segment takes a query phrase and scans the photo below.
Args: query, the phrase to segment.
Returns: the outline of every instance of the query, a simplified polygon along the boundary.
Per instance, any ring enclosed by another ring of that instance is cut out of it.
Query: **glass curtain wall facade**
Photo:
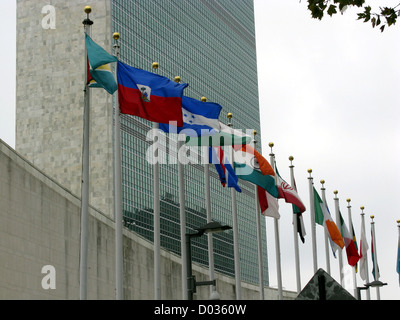
[[[119,0],[112,2],[112,32],[120,32],[120,60],[135,67],[154,72],[172,79],[179,75],[182,82],[189,84],[183,94],[199,100],[203,95],[210,101],[219,103],[223,107],[220,118],[221,122],[227,123],[226,113],[232,112],[234,128],[260,131],[253,0]],[[152,127],[152,122],[127,115],[121,115],[122,173],[124,224],[132,230],[153,241],[153,166],[145,159],[153,142],[145,138]],[[168,155],[176,153],[176,143],[168,139],[166,143],[161,143],[161,155],[168,163],[160,165],[161,246],[177,254],[181,252],[179,205],[178,167]],[[256,226],[254,185],[240,180],[241,193],[237,193],[238,222],[241,269],[241,280],[258,284],[257,233]],[[207,223],[204,178],[204,166],[198,161],[185,166],[185,200],[187,232],[191,232]],[[213,220],[232,226],[232,201],[230,189],[222,187],[214,167],[210,165],[211,203],[211,215]],[[233,231],[214,234],[214,248],[215,270],[234,277]],[[192,246],[193,260],[208,266],[208,253],[207,236],[194,239]],[[264,272],[264,284],[268,286],[268,270],[265,225],[265,221],[261,218]],[[201,156],[201,149],[190,152],[197,161]],[[155,61],[159,63],[159,69],[154,71],[151,64]]]

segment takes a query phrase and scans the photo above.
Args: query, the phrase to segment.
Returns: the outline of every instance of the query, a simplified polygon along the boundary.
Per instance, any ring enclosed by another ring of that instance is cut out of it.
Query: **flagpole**
[[[324,228],[324,235],[326,258],[327,273],[330,275],[331,273],[330,264],[329,249],[328,236],[328,232],[326,228]],[[326,199],[325,190],[326,190],[324,186],[325,180],[321,179],[320,182],[322,184],[321,191],[322,199],[324,204],[327,209],[327,206],[328,208]]]
[[[161,257],[160,234],[160,206],[159,183],[159,166],[158,155],[159,143],[158,138],[153,141],[154,154],[153,155],[157,158],[153,165],[153,197],[154,231],[154,300],[161,300]],[[159,123],[153,121],[153,132],[158,134],[159,127]],[[152,66],[154,70],[158,69],[159,65],[157,62],[153,62]]]
[[[91,99],[89,85],[87,82],[88,77],[87,56],[87,49],[85,44],[85,78],[84,101],[83,139],[82,156],[81,204],[81,237],[80,260],[80,300],[87,300],[87,274],[88,238],[88,219],[89,197],[89,145],[90,123],[90,107]],[[83,22],[85,33],[89,36],[91,36],[91,27],[94,22],[90,20],[89,16],[92,10],[90,6],[85,6],[84,11],[87,15],[86,19]]]
[[[279,301],[283,299],[282,285],[281,264],[280,242],[279,231],[279,227],[278,218],[274,217],[274,221],[275,241],[276,261],[277,265],[277,275],[278,289],[278,293]],[[268,144],[271,149],[270,158],[270,163],[272,167],[275,172],[275,183],[276,185],[277,178],[275,162],[275,156],[272,149],[274,145],[272,142]]]
[[[369,279],[368,264],[368,258],[366,255],[365,260],[365,268],[366,278],[365,283],[369,283]],[[365,219],[364,217],[365,213],[363,212],[364,208],[364,206],[361,206],[360,209],[362,210],[361,214],[362,230],[364,230],[364,235],[365,233]],[[366,290],[367,300],[369,300],[371,299],[370,295],[370,291],[369,286]],[[361,270],[360,268],[360,272],[361,274]]]
[[[350,204],[351,200],[352,199],[348,198],[346,200],[348,203],[348,207],[347,205],[348,210],[348,214],[349,228],[350,234],[353,238],[353,228],[351,212],[351,206]],[[354,296],[357,297],[357,289],[356,270],[356,264],[353,268],[352,266],[353,282],[354,292]],[[354,239],[351,240],[354,241]]]
[[[314,275],[317,271],[317,258],[316,237],[316,233],[315,212],[314,198],[313,183],[313,179],[311,175],[312,171],[312,169],[308,169],[308,173],[310,174],[309,178],[309,183],[310,203],[310,207],[311,225],[312,239],[312,243],[313,259]]]
[[[206,209],[207,219],[207,223],[212,223],[211,210],[210,179],[209,148],[209,146],[203,146],[204,158],[204,165],[205,193]],[[208,244],[208,248],[209,270],[209,277],[211,281],[215,279],[214,270],[214,257],[213,240],[213,236],[212,232],[207,234]],[[214,295],[218,295],[216,291],[216,286],[211,284],[210,289],[210,296]],[[201,99],[202,103],[207,101],[207,97],[202,97]]]
[[[115,228],[116,250],[116,300],[123,300],[123,235],[122,230],[123,230],[122,201],[121,160],[120,113],[118,95],[115,100],[114,148],[114,210]],[[113,39],[115,40],[114,49],[115,55],[119,60],[119,51],[120,47],[118,41],[120,37],[119,33],[113,33]]]
[[[241,300],[241,285],[240,262],[239,242],[238,233],[237,209],[236,194],[236,190],[233,188],[231,188],[232,205],[233,219],[233,224],[234,246],[234,263],[235,271],[236,293],[236,299]],[[227,116],[228,120],[228,126],[232,128],[233,127],[232,120],[233,114],[229,112]],[[231,152],[231,163],[234,164],[234,156],[232,146],[230,146]]]
[[[377,251],[375,233],[375,222],[373,221],[374,217],[374,215],[372,215],[370,216],[371,220],[371,225],[372,239],[373,251],[374,257],[373,261],[374,263],[374,267],[375,273],[374,280],[377,281],[379,280],[379,272],[377,262]],[[380,291],[379,286],[376,286],[376,290],[377,300],[380,300]]]
[[[335,196],[334,199],[335,204],[336,222],[337,226],[341,226],[340,216],[339,207],[339,199],[337,196],[338,192],[337,190],[333,190],[335,191],[333,192]],[[340,247],[338,251],[339,261],[340,280],[341,285],[343,286],[343,267],[342,250]],[[341,229],[342,228],[338,229],[341,230]]]
[[[300,293],[301,289],[300,265],[299,251],[298,236],[298,215],[293,209],[293,229],[294,241],[295,257],[296,277],[297,293]],[[294,174],[294,164],[293,166],[292,162],[294,159],[293,155],[289,157],[290,163],[289,169],[290,168],[291,185],[296,191],[297,192],[295,185]]]
[[[184,142],[179,140],[178,136],[177,146],[178,150],[177,154],[178,156],[178,174],[179,192],[180,214],[180,226],[181,244],[182,278],[182,297],[184,301],[188,299],[187,272],[187,251],[185,238],[186,230],[186,222],[185,199],[184,172],[184,167],[182,162],[179,158],[179,151],[183,147]],[[179,83],[181,78],[177,75],[174,79],[175,82]]]
[[[262,249],[261,229],[260,212],[257,185],[254,185],[255,197],[255,205],[256,211],[255,209],[256,219],[257,233],[258,253],[259,275],[259,284],[260,296],[260,300],[264,300],[264,283],[263,270]],[[255,139],[257,132],[256,130],[253,131],[254,137],[254,149],[256,149],[256,145],[257,141]]]

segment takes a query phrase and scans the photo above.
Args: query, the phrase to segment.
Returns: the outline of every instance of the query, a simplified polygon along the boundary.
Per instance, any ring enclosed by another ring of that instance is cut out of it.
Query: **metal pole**
[[[85,68],[84,66],[85,74],[84,103],[83,136],[82,159],[82,173],[81,196],[81,237],[80,260],[80,300],[87,300],[87,271],[88,241],[88,219],[89,197],[89,145],[90,123],[90,107],[91,99],[89,86],[87,82],[88,76],[87,54],[86,43],[85,46]],[[91,26],[94,22],[89,19],[89,15],[91,12],[91,7],[86,6],[84,10],[88,17],[83,22],[85,33],[89,36],[91,36]]]
[[[210,185],[209,162],[209,147],[205,146],[203,149],[204,153],[204,168],[205,190],[206,211],[207,215],[207,223],[212,222],[211,213],[211,206]],[[209,277],[211,281],[215,278],[214,273],[214,258],[213,241],[213,237],[212,233],[207,233],[208,243],[208,247],[209,269]],[[216,286],[210,286],[210,295],[216,290]]]
[[[183,300],[187,300],[187,282],[188,272],[186,264],[184,263],[186,260],[187,250],[186,248],[187,244],[185,240],[184,242],[186,231],[186,217],[185,206],[185,202],[184,171],[184,167],[178,156],[178,170],[179,192],[180,214],[180,221],[181,243],[181,249],[182,271],[182,290]],[[178,154],[179,156],[179,151],[183,145],[183,142],[178,140]]]
[[[360,240],[364,242],[365,239],[366,241],[365,234],[365,213],[363,212],[364,208],[364,206],[361,206],[360,209],[362,210],[361,215],[361,221],[362,225],[361,226],[362,230],[361,234],[361,238]],[[363,257],[365,265],[365,274],[366,280],[365,278],[365,283],[369,283],[368,261],[367,253],[366,251],[365,253],[365,257]],[[367,300],[369,300],[371,299],[370,295],[370,291],[369,286],[366,290]],[[361,264],[360,266],[360,275],[361,273]],[[367,245],[367,243],[366,243],[363,245]]]
[[[154,296],[155,300],[161,300],[161,256],[160,233],[160,206],[159,183],[159,164],[158,153],[159,145],[158,136],[154,140],[153,146],[154,148],[154,157],[156,158],[153,165],[153,197],[154,231],[154,292]],[[153,122],[153,132],[158,135],[159,128],[159,123]],[[156,61],[152,65],[154,71],[158,69],[159,65]]]
[[[374,258],[374,263],[375,277],[375,281],[378,281],[379,279],[379,274],[377,260],[377,250],[376,246],[375,229],[375,222],[373,221],[374,217],[375,216],[371,215],[371,226],[372,238],[372,242]],[[380,300],[380,290],[378,285],[376,288],[377,301],[378,300]]]
[[[353,233],[353,228],[351,212],[351,207],[350,203],[351,199],[349,197],[346,201],[348,202],[348,207],[347,205],[348,211],[349,231],[351,236]],[[357,287],[356,272],[355,267],[356,266],[352,267],[353,280],[354,292],[355,297],[357,297]],[[352,241],[354,241],[353,238]]]
[[[293,232],[294,240],[295,258],[296,280],[297,289],[297,293],[300,293],[301,289],[300,265],[300,264],[298,238],[297,232],[298,234],[298,224],[297,213],[293,212]],[[289,158],[291,165],[290,163],[289,169],[290,167],[291,184],[292,188],[293,188],[297,191],[296,189],[294,177],[294,167],[292,163],[295,157],[291,156]]]
[[[118,100],[118,95],[115,100],[115,114],[114,137],[114,205],[116,245],[116,300],[123,300],[123,235],[122,231],[123,227],[122,206],[122,197],[121,166],[121,153],[120,112]],[[113,37],[115,41],[114,49],[116,57],[119,58],[119,46],[118,42],[119,37],[119,33],[114,33]]]
[[[339,199],[337,196],[338,192],[337,190],[334,191],[335,197],[334,196],[335,205],[336,221],[336,225],[337,225],[339,229],[341,225],[340,218]],[[343,267],[342,250],[340,247],[338,250],[339,262],[340,280],[340,282],[342,286],[344,285],[343,280]]]
[[[236,294],[236,299],[241,301],[241,284],[240,261],[239,242],[238,227],[237,210],[236,193],[235,189],[231,187],[232,206],[233,224],[234,246],[234,262],[235,272]],[[232,147],[230,147],[231,151],[231,162],[234,166],[234,157]],[[230,121],[233,117],[232,113],[228,113],[227,117]],[[234,125],[229,121],[228,126],[231,127]]]
[[[278,291],[278,295],[279,301],[283,299],[282,283],[281,264],[280,242],[279,231],[279,223],[278,218],[273,217],[274,221],[275,243],[276,259],[277,267],[277,273]],[[270,158],[270,163],[276,174],[275,158],[275,156],[272,151],[272,147],[275,145],[271,142],[269,145],[271,149]],[[276,176],[275,174],[275,185],[276,183]]]
[[[256,218],[257,234],[258,254],[259,276],[259,288],[260,300],[264,300],[264,282],[263,271],[262,250],[261,228],[260,213],[258,194],[258,186],[254,184],[255,199],[255,203],[256,211],[255,209]],[[256,142],[255,137],[257,133],[256,129],[253,131],[254,137],[254,149],[256,149]]]
[[[313,183],[313,179],[311,175],[312,171],[312,169],[308,169],[308,173],[310,174],[309,178],[309,183],[310,203],[310,213],[311,223],[312,239],[312,243],[313,261],[314,273],[318,272],[317,271],[317,257],[316,238],[316,234],[315,213],[314,196]]]
[[[327,272],[330,276],[331,272],[330,266],[329,247],[328,232],[326,228],[324,228],[324,236],[325,246],[326,260]],[[326,199],[325,190],[326,190],[324,187],[325,180],[321,180],[320,183],[322,184],[321,191],[322,199],[324,204],[326,208],[328,208]]]

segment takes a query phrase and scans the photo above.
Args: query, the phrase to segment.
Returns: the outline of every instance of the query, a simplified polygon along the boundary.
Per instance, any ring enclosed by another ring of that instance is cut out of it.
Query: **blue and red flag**
[[[178,127],[183,125],[182,106],[182,101],[183,91],[189,84],[181,84],[159,75],[140,69],[135,68],[118,61],[117,71],[119,106],[122,113],[137,116],[153,122],[164,123],[168,123],[172,121],[176,122]]]

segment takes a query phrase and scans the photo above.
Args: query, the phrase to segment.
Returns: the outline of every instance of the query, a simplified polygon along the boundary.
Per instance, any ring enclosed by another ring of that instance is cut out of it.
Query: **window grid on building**
[[[128,64],[146,70],[158,73],[171,79],[178,75],[190,86],[184,90],[184,95],[197,99],[205,95],[209,101],[217,102],[223,106],[220,119],[224,123],[228,112],[234,113],[233,123],[235,128],[260,130],[258,93],[254,30],[253,0],[171,0],[167,1],[153,0],[112,0],[112,32],[120,32],[120,60]],[[124,221],[126,226],[153,242],[153,169],[146,159],[146,153],[151,150],[152,142],[146,139],[153,123],[136,117],[121,115],[122,180]],[[237,194],[238,221],[242,281],[258,284],[258,269],[254,185],[240,181],[242,192]],[[180,230],[177,164],[162,164],[160,169],[161,246],[180,255]],[[204,184],[204,167],[200,164],[185,165],[185,200],[187,233],[207,223]],[[232,226],[232,206],[230,189],[222,187],[215,169],[210,165],[211,175],[210,179],[212,219]],[[215,269],[234,277],[233,232],[228,231],[214,235],[214,251]],[[192,246],[193,260],[208,266],[207,236],[194,239]],[[264,264],[264,283],[268,286],[268,269],[266,245],[265,222],[261,219],[262,225]],[[161,145],[161,157],[168,162],[169,153],[176,152],[176,145]],[[152,70],[153,61],[159,62],[159,70]]]

